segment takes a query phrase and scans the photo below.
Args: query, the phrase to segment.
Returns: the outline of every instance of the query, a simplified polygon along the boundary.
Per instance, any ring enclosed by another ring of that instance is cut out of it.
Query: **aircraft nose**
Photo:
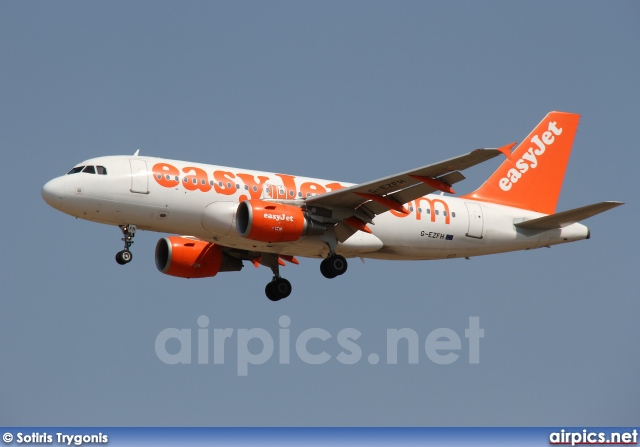
[[[54,208],[58,209],[61,205],[63,200],[64,184],[64,178],[58,177],[47,182],[43,187],[41,193],[43,200],[48,204]]]

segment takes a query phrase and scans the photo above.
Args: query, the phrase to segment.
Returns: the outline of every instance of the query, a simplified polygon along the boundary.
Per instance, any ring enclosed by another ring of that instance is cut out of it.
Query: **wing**
[[[344,241],[357,230],[370,231],[366,225],[376,216],[392,209],[401,212],[405,212],[403,205],[413,200],[438,190],[454,193],[450,186],[466,178],[458,171],[466,169],[493,158],[502,153],[508,153],[509,146],[497,149],[477,149],[469,153],[443,161],[357,185],[311,197],[305,200],[307,209],[312,210],[313,218],[322,222],[338,224],[336,230],[339,241]]]

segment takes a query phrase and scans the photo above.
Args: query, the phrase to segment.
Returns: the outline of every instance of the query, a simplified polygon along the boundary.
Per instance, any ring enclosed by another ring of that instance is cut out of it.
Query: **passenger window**
[[[92,174],[96,174],[94,166],[86,166],[82,171],[82,172]]]
[[[66,175],[73,174],[80,172],[84,169],[84,166],[79,166],[71,169]]]
[[[103,166],[96,166],[97,172],[100,175],[107,175],[107,171],[105,167]]]
[[[295,192],[292,190],[290,190],[289,193],[290,197],[294,197],[295,196]]]

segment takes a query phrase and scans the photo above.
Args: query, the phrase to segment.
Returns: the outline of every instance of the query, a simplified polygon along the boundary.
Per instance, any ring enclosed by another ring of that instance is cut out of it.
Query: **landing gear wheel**
[[[328,263],[326,262],[328,258],[321,262],[320,267],[321,274],[326,278],[331,279],[336,277],[337,275],[336,274],[329,271]]]
[[[117,263],[121,265],[124,265],[132,261],[132,253],[128,250],[123,250],[119,252],[118,252],[115,257]]]
[[[124,265],[132,261],[132,254],[130,248],[133,243],[133,238],[137,229],[136,225],[129,224],[127,225],[121,225],[119,226],[124,237],[121,239],[124,243],[124,249],[116,254],[115,259],[118,264]]]
[[[343,256],[339,255],[333,255],[328,257],[321,262],[320,269],[323,276],[330,279],[343,274],[346,272],[348,265],[347,261]]]
[[[273,286],[273,282],[269,282],[265,287],[265,293],[267,297],[270,301],[278,301],[272,286]]]
[[[283,278],[274,278],[271,282],[266,285],[265,289],[265,293],[269,300],[274,301],[278,301],[291,295],[292,287],[289,281]]]

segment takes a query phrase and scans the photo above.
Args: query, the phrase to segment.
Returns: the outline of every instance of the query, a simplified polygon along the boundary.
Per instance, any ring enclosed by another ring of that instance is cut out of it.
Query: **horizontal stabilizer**
[[[572,224],[619,206],[624,202],[606,201],[574,209],[561,212],[538,218],[516,223],[514,225],[520,228],[532,230],[547,230],[561,228]]]

